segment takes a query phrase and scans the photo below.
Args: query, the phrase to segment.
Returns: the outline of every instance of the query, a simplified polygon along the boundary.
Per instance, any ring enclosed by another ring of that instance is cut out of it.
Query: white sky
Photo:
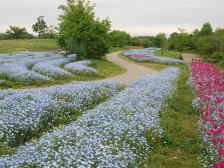
[[[96,4],[95,11],[96,16],[102,19],[109,17],[112,23],[112,29],[124,30],[133,35],[154,35],[160,32],[164,32],[168,34],[177,31],[178,27],[185,28],[189,33],[195,28],[201,28],[202,24],[209,21],[212,24],[213,28],[224,27],[224,0],[89,0]],[[0,32],[4,32],[11,25],[15,26],[26,27],[29,32],[32,33],[32,24],[34,24],[39,16],[45,16],[46,25],[57,25],[58,21],[57,19],[60,12],[57,7],[61,4],[65,4],[67,0],[0,0]]]

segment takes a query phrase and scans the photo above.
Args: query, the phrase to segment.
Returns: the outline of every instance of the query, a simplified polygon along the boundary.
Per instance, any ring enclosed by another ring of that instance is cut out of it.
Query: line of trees
[[[219,28],[214,31],[210,23],[205,23],[201,29],[195,29],[192,33],[188,33],[180,27],[177,32],[172,33],[168,38],[165,33],[160,33],[155,36],[147,36],[131,37],[127,32],[116,30],[111,31],[111,23],[108,18],[101,20],[95,17],[94,6],[90,4],[90,1],[86,0],[67,0],[67,4],[59,7],[62,13],[59,17],[60,22],[58,28],[54,26],[48,26],[44,20],[44,16],[37,17],[37,22],[32,27],[34,32],[38,33],[38,38],[56,38],[60,46],[71,53],[76,53],[79,60],[83,57],[88,58],[99,58],[109,51],[111,47],[123,47],[128,45],[145,47],[159,47],[163,51],[168,49],[175,50],[180,52],[180,58],[183,51],[189,50],[193,50],[204,55],[209,62],[218,63],[224,63],[224,56],[224,29]],[[25,28],[21,28],[17,26],[10,26],[8,30],[4,33],[0,34],[0,39],[24,39],[37,38],[31,34],[29,34]]]
[[[180,28],[179,28],[177,32],[173,32],[168,38],[164,33],[160,33],[155,36],[141,36],[133,38],[132,37],[131,45],[137,46],[148,47],[158,47],[162,49],[162,51],[167,49],[179,51],[181,56],[182,52],[185,51],[190,51],[199,53],[203,56],[206,61],[213,63],[217,63],[223,65],[224,65],[224,29],[222,28],[218,28],[214,30],[213,29],[210,23],[204,23],[201,29],[196,29],[191,32],[193,33],[187,33],[184,29]]]
[[[32,34],[28,33],[25,27],[13,26],[10,25],[8,31],[7,29],[5,33],[0,33],[0,40],[15,39],[31,39],[38,38],[47,39],[51,39],[56,38],[57,32],[57,27],[53,25],[47,26],[46,22],[44,20],[44,16],[41,16],[37,18],[37,22],[31,26],[34,32],[38,33],[38,37],[37,37]]]

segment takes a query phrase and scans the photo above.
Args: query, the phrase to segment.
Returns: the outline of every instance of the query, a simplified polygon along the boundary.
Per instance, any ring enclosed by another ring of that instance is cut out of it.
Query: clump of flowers
[[[96,73],[96,69],[89,67],[87,66],[90,65],[92,62],[89,60],[86,60],[82,61],[75,62],[67,64],[66,64],[64,68],[70,70],[74,72],[81,72],[79,71],[83,72],[92,73]]]
[[[66,57],[60,54],[61,52],[56,51],[52,51],[44,52],[20,52],[10,55],[4,54],[0,54],[0,75],[2,78],[6,78],[13,81],[18,82],[25,84],[37,84],[51,81],[55,79],[72,77],[73,74],[67,70],[77,70],[81,72],[96,72],[96,70],[92,68],[88,67],[90,61],[86,61],[76,62],[76,54],[71,54]]]
[[[16,90],[12,90],[4,91],[0,92],[0,142],[8,146],[17,146],[36,135],[45,130],[53,127],[56,121],[57,122],[64,118],[62,117],[67,117],[78,114],[94,106],[119,92],[121,88],[120,84],[115,82],[110,81],[101,81],[97,82],[81,82],[71,83],[59,86],[51,87],[45,89],[39,90],[26,91]]]
[[[169,68],[157,73],[145,76],[134,82],[128,87],[110,100],[85,113],[75,121],[64,127],[51,133],[46,134],[38,140],[20,147],[16,153],[11,156],[2,156],[0,159],[0,167],[33,167],[37,166],[42,167],[123,167],[137,167],[141,165],[143,160],[146,159],[146,154],[151,150],[143,133],[148,130],[153,129],[161,133],[162,131],[160,127],[159,113],[166,99],[172,92],[175,88],[175,82],[179,74],[179,68]]]
[[[191,64],[192,82],[193,86],[196,91],[196,99],[192,104],[201,111],[201,118],[199,122],[202,133],[202,137],[205,144],[206,149],[206,153],[203,158],[203,165],[206,167],[211,167],[218,168],[224,167],[224,73],[219,70],[219,69],[215,67],[210,64],[202,62],[196,62]]]
[[[184,61],[177,59],[165,57],[155,56],[155,51],[160,49],[156,48],[148,48],[146,49],[134,49],[122,52],[122,54],[129,57],[134,60],[141,62],[145,62],[147,61],[151,62],[155,62],[167,64],[181,64],[185,63]]]

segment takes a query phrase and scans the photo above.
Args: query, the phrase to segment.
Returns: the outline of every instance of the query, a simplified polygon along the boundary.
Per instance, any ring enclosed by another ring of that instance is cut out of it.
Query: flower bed
[[[145,76],[136,81],[117,96],[84,114],[76,121],[61,129],[45,135],[35,142],[26,145],[22,147],[13,155],[0,158],[0,167],[7,166],[23,167],[27,166],[54,167],[135,167],[142,165],[141,161],[145,159],[145,154],[149,152],[150,148],[144,136],[144,132],[150,129],[154,129],[160,132],[162,131],[159,125],[159,113],[166,99],[172,92],[175,88],[175,80],[177,79],[179,72],[178,68],[168,68],[156,74]]]
[[[54,61],[58,60],[63,59],[63,56],[59,54],[55,54],[47,52],[21,52],[11,55],[2,55],[0,58],[0,63],[1,61],[0,68],[0,75],[5,78],[7,78],[14,81],[18,81],[22,83],[29,84],[36,83],[40,83],[52,80],[50,76],[43,75],[32,70],[32,67],[36,64],[38,64],[42,62]]]
[[[78,72],[76,71],[81,72],[79,71],[83,72],[92,73],[96,73],[96,70],[93,68],[87,66],[92,63],[92,62],[88,60],[83,60],[85,61],[80,61],[72,63],[67,64],[63,67],[66,69],[70,70],[74,72]]]
[[[22,143],[43,131],[47,128],[51,128],[54,124],[62,119],[67,116],[74,115],[81,112],[86,110],[102,101],[116,94],[120,91],[120,85],[115,82],[104,82],[82,82],[72,83],[64,85],[52,87],[47,88],[42,90],[26,91],[12,91],[14,90],[4,91],[0,92],[0,142],[4,143],[10,146],[17,146]]]
[[[48,52],[19,52],[12,55],[2,54],[0,56],[0,75],[2,78],[6,78],[13,81],[18,82],[25,84],[37,84],[54,80],[55,79],[67,78],[72,76],[73,74],[66,70],[72,70],[82,72],[97,72],[92,68],[86,66],[91,63],[88,61],[82,61],[73,63],[76,59],[76,54],[71,54],[66,57],[53,50]],[[67,67],[64,69],[64,65]]]
[[[65,58],[61,58],[63,59],[49,60],[51,61],[41,62],[33,66],[32,70],[39,73],[43,75],[45,75],[49,77],[56,78],[56,79],[59,78],[68,77],[72,75],[72,74],[67,71],[64,69],[60,67],[62,65],[67,63],[71,61],[71,59]]]
[[[122,52],[122,54],[129,57],[134,60],[142,62],[146,62],[146,61],[162,63],[167,64],[181,64],[185,63],[184,61],[172,58],[163,57],[155,56],[154,52],[159,49],[155,48],[148,48],[146,49],[134,49]]]
[[[202,157],[202,165],[205,167],[212,167],[212,164],[216,168],[220,167],[224,167],[224,73],[219,70],[219,69],[215,67],[210,64],[201,62],[191,63],[192,79],[193,86],[196,91],[196,99],[192,104],[201,111],[201,118],[199,122],[202,134],[203,141],[205,145],[206,149],[205,156]]]

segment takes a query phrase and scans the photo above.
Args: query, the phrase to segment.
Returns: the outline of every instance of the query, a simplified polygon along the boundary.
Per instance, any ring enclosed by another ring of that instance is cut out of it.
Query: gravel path
[[[125,84],[129,84],[133,81],[139,78],[140,76],[152,73],[157,72],[157,71],[134,63],[129,62],[120,58],[119,57],[120,52],[112,52],[114,53],[107,54],[106,57],[109,61],[122,67],[126,69],[128,71],[123,74],[109,78],[105,79],[108,80],[114,80],[119,81]]]
[[[186,61],[189,65],[191,63],[193,58],[199,60],[197,59],[201,59],[201,56],[197,54],[189,53],[183,53],[182,56],[184,61]]]

